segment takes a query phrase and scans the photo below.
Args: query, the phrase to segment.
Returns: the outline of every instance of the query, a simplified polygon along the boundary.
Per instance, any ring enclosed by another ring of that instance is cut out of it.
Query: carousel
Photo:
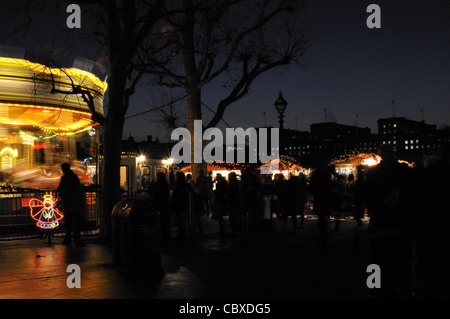
[[[25,188],[54,189],[60,177],[59,165],[63,162],[69,162],[85,183],[89,178],[88,170],[77,163],[77,143],[83,138],[92,149],[92,141],[96,132],[96,127],[103,118],[103,98],[108,85],[91,73],[83,70],[72,68],[51,68],[44,65],[21,59],[5,58],[0,58],[0,185],[12,185]]]

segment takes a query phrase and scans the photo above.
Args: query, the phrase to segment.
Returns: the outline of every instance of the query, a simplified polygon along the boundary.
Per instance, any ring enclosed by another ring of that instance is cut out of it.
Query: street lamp
[[[282,96],[282,93],[280,89],[278,99],[276,100],[274,104],[279,114],[279,118],[280,130],[282,130],[284,121],[283,120],[284,116],[284,112],[288,103],[287,102]]]
[[[283,144],[284,140],[283,135],[284,137],[283,130],[283,125],[284,121],[283,120],[284,116],[284,112],[288,103],[287,102],[282,96],[282,93],[280,89],[278,99],[276,100],[274,104],[279,114],[279,122],[280,126],[279,131],[280,129],[279,135],[280,133],[279,148],[279,155],[283,154],[282,153],[282,149],[284,146]]]

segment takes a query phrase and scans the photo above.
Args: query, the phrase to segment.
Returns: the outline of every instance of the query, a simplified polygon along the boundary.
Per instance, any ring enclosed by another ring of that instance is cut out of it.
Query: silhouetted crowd
[[[392,148],[383,144],[378,151],[382,159],[378,165],[359,171],[357,179],[351,174],[345,178],[335,173],[331,166],[318,165],[310,175],[291,175],[287,178],[280,174],[273,176],[250,172],[243,172],[239,179],[233,171],[225,177],[218,173],[213,180],[211,172],[207,175],[201,170],[195,182],[191,175],[180,172],[171,173],[168,181],[164,173],[159,173],[157,180],[150,189],[150,198],[160,209],[163,238],[169,238],[171,213],[177,218],[178,237],[185,237],[188,229],[194,229],[196,235],[203,234],[202,217],[208,216],[218,222],[221,236],[238,236],[242,234],[261,236],[272,232],[274,219],[291,220],[291,234],[295,233],[304,226],[305,212],[317,215],[318,245],[321,252],[327,252],[328,222],[334,216],[334,231],[339,231],[341,218],[350,216],[356,221],[356,226],[360,227],[365,214],[369,217],[368,232],[370,256],[370,262],[379,265],[382,271],[382,289],[373,290],[382,297],[408,297],[412,295],[434,298],[450,298],[450,277],[445,273],[450,267],[450,236],[446,235],[450,228],[450,165],[449,146],[445,145],[440,156],[409,165],[398,161]],[[230,234],[225,230],[230,229]]]

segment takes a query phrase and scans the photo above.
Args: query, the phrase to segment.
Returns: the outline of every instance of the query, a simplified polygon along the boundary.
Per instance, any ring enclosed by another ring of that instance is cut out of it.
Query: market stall
[[[332,161],[331,165],[334,165],[336,173],[347,177],[351,175],[356,179],[358,178],[358,173],[361,168],[375,166],[381,161],[381,157],[379,155],[372,153],[362,153],[354,155],[342,157],[342,158]]]
[[[261,173],[266,174],[271,174],[273,178],[277,174],[283,174],[286,180],[291,174],[297,176],[301,174],[308,176],[310,175],[311,171],[309,168],[302,167],[295,159],[289,156],[282,155],[278,158],[273,160],[267,163],[263,164],[260,168]]]

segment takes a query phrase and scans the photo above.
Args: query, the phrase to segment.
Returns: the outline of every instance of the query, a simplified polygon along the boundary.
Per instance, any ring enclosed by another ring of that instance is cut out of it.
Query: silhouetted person
[[[72,232],[73,234],[74,241],[77,246],[84,246],[84,244],[81,240],[80,233],[80,224],[81,214],[83,206],[84,194],[79,178],[71,169],[69,163],[62,163],[61,168],[63,175],[58,186],[57,191],[62,203],[62,209],[64,216],[66,231],[65,237],[63,244],[71,245]]]
[[[445,299],[450,298],[450,237],[448,233],[450,228],[450,143],[447,142],[442,146],[441,153],[438,159],[425,167],[421,191],[422,191],[420,210],[416,224],[417,225],[419,256],[419,263],[423,267],[425,278],[424,293],[426,297]]]
[[[209,171],[207,177],[207,187],[208,189],[205,202],[205,208],[207,216],[209,216],[212,212],[212,208],[211,203],[213,191],[214,182],[213,177],[213,172],[211,171]]]
[[[171,207],[177,219],[178,228],[177,233],[177,237],[181,238],[185,237],[186,233],[186,229],[187,215],[189,203],[189,192],[190,192],[188,184],[186,183],[185,176],[183,172],[177,172],[175,175],[175,185],[172,192],[171,203]]]
[[[299,191],[297,195],[295,196],[298,196],[299,203],[300,223],[300,228],[303,228],[305,217],[304,211],[307,199],[307,183],[306,178],[304,174],[300,174],[298,177],[299,187]]]
[[[242,201],[242,197],[240,187],[236,174],[232,171],[228,176],[228,181],[226,194],[227,208],[230,224],[232,235],[235,235],[242,230],[241,215],[242,205],[241,207]]]
[[[300,178],[297,176],[291,175],[289,179],[284,182],[285,184],[284,193],[285,191],[285,203],[284,205],[286,214],[291,217],[292,227],[291,234],[296,234],[298,225],[297,216],[300,212],[301,209],[303,209],[304,205],[302,190],[302,186]]]
[[[214,219],[218,220],[220,229],[219,234],[221,237],[225,237],[226,233],[223,217],[226,213],[226,202],[227,182],[221,174],[216,174],[216,185],[215,189],[213,193],[213,200],[212,198],[213,206],[213,215]]]
[[[333,199],[334,213],[335,211],[334,218],[334,222],[335,228],[334,226],[334,231],[339,231],[340,221],[341,216],[342,218],[344,206],[346,193],[346,187],[343,176],[341,175],[337,175],[334,184],[334,194]]]
[[[161,227],[163,240],[170,237],[170,187],[167,181],[165,173],[161,172],[157,172],[157,180],[152,186],[150,197],[151,202],[157,207],[160,213]]]
[[[174,171],[170,171],[169,174],[169,183],[168,181],[170,190],[171,192],[175,186],[176,183],[175,178],[175,173]]]
[[[353,217],[356,222],[356,226],[354,230],[353,238],[352,243],[352,247],[354,254],[358,253],[358,249],[360,248],[362,233],[361,225],[362,227],[362,220],[364,217],[365,208],[364,199],[364,187],[365,175],[361,170],[358,174],[358,178],[351,184],[349,189],[353,203]]]
[[[364,212],[365,208],[364,201],[364,181],[365,177],[362,172],[359,175],[358,179],[355,180],[350,190],[352,195],[354,206],[354,218],[357,222],[358,227],[362,224],[362,220],[364,217]]]
[[[194,222],[198,228],[198,234],[203,234],[203,227],[201,221],[201,217],[210,213],[207,210],[207,202],[209,198],[210,194],[210,184],[208,178],[205,174],[203,170],[200,170],[194,184]]]
[[[273,206],[276,213],[278,219],[280,219],[284,220],[286,218],[285,207],[286,209],[285,203],[286,205],[285,190],[285,180],[283,174],[279,173],[275,175],[274,179],[275,195],[273,199]]]
[[[327,248],[328,233],[327,224],[327,220],[331,213],[332,187],[331,173],[329,168],[325,166],[318,166],[313,172],[311,176],[310,185],[310,190],[313,196],[314,200],[314,211],[318,216],[319,249],[321,252],[325,252]]]
[[[259,184],[257,180],[256,176],[251,173],[245,172],[242,176],[242,186],[243,198],[245,207],[244,210],[248,216],[248,230],[251,235],[256,235],[260,226],[260,208],[261,202]]]
[[[413,203],[413,170],[405,164],[399,163],[392,148],[384,143],[379,149],[379,154],[382,159],[378,165],[369,169],[365,184],[365,201],[370,219],[368,228],[369,236],[369,243],[371,263],[379,265],[382,271],[381,281],[381,288],[373,292],[383,297],[407,297],[411,292],[411,227]]]
[[[273,200],[275,189],[270,175],[265,176],[263,174],[261,177],[261,186],[262,208],[262,224],[263,222],[262,233],[266,233],[272,230],[272,222],[273,204]]]

